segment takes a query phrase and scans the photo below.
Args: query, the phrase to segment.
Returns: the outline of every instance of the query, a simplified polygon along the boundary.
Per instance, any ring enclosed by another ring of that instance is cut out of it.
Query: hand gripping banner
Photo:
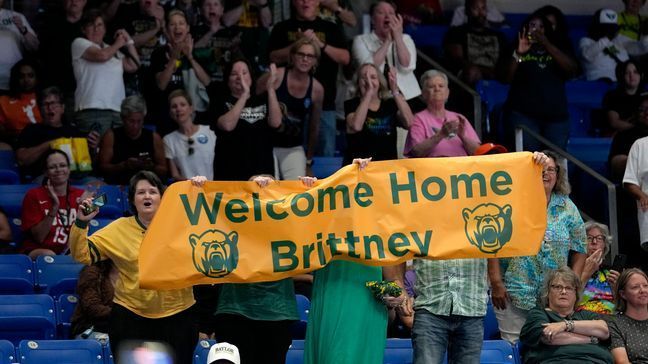
[[[273,281],[318,269],[336,258],[372,265],[392,265],[413,258],[443,259],[508,257],[537,254],[546,229],[546,200],[541,175],[541,167],[533,163],[531,153],[523,152],[485,156],[411,159],[394,161],[372,162],[362,171],[355,165],[345,166],[336,173],[308,188],[299,181],[276,181],[263,189],[253,182],[207,182],[202,189],[184,181],[169,186],[142,243],[139,263],[142,289],[174,289],[200,284]]]

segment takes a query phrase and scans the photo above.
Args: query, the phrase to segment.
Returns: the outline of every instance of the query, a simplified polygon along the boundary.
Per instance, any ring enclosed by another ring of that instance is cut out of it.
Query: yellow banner
[[[144,238],[139,261],[141,286],[150,289],[175,289],[199,284],[272,281],[319,269],[334,259],[345,259],[371,265],[390,265],[417,257],[437,259],[506,257],[537,254],[546,226],[546,201],[541,175],[541,167],[533,163],[530,152],[486,156],[418,159],[372,162],[361,172],[356,165],[346,166],[330,177],[316,182],[314,187],[308,188],[298,181],[278,181],[263,189],[252,182],[208,182],[201,189],[187,182],[175,183],[166,190],[159,209]]]

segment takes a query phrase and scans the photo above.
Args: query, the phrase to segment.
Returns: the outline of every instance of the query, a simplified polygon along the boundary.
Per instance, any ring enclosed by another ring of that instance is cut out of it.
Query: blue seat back
[[[33,293],[34,287],[34,266],[32,261],[28,256],[21,254],[11,254],[7,255],[0,255],[0,294],[18,294]]]
[[[49,295],[37,294],[31,295],[0,295],[0,339],[5,339],[10,341],[17,345],[21,340],[28,339],[54,339],[56,334],[56,323],[54,302]]]
[[[291,327],[292,339],[304,339],[305,337],[308,320],[308,315],[310,308],[310,302],[308,298],[302,295],[296,295],[297,307],[298,312],[299,316],[299,320],[294,322]]]
[[[610,84],[603,82],[597,81],[572,80],[565,83],[568,104],[575,105],[575,104],[588,106],[592,108],[600,108],[602,103],[603,98],[606,92],[610,90],[611,88]]]
[[[446,34],[449,28],[447,25],[410,25],[405,27],[404,32],[409,34],[416,45],[416,47],[430,56],[440,59],[443,55],[443,42]]]
[[[24,197],[28,190],[38,186],[34,184],[24,184],[22,185],[0,185],[0,200],[3,208],[7,214],[8,217],[21,217],[22,204]]]
[[[39,256],[36,261],[35,265],[36,273],[36,285],[40,292],[57,295],[61,293],[74,293],[80,270],[82,269],[83,265],[74,261],[71,256],[61,255],[53,256]]]
[[[115,219],[124,216],[124,212],[126,209],[124,191],[124,187],[116,185],[102,185],[91,184],[83,186],[75,186],[88,191],[94,192],[95,196],[106,195],[106,204],[100,208],[100,211],[96,218],[103,219]]]
[[[104,357],[102,345],[98,341],[92,340],[24,340],[20,342],[18,349],[21,364],[37,364],[52,363],[81,364],[104,364]]]
[[[88,227],[89,225],[89,228],[88,235],[92,235],[95,232],[101,229],[111,223],[115,219],[107,218],[95,218],[90,221]]]
[[[210,348],[217,342],[214,340],[199,340],[195,348],[194,353],[194,357],[193,364],[207,364],[207,358]]]
[[[495,313],[494,308],[489,297],[487,306],[487,310],[486,315],[484,318],[484,339],[487,340],[498,339],[500,335],[498,323]]]
[[[413,361],[413,354],[412,343],[410,339],[399,339],[391,338],[387,340],[385,350],[383,364],[411,364]]]
[[[74,294],[61,294],[55,302],[56,306],[57,330],[59,339],[68,339],[69,337],[71,326],[71,318],[77,305],[79,301],[78,296]]]
[[[0,150],[0,184],[20,184],[20,179],[18,167],[16,163],[13,151],[9,150]]]
[[[480,359],[480,364],[512,364],[516,363],[516,358],[513,347],[511,344],[504,340],[485,340],[482,345],[482,349]]]
[[[304,340],[292,340],[292,342],[287,353],[286,358],[286,364],[302,364],[304,359]]]
[[[17,363],[18,361],[14,344],[7,340],[0,340],[0,364],[6,364]]]

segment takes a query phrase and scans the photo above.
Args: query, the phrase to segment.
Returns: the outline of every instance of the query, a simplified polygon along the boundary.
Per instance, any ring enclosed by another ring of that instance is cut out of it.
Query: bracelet
[[[127,42],[126,44],[129,45],[134,45],[134,41],[131,37]]]
[[[400,95],[402,95],[402,93],[398,90],[394,91],[390,91],[391,94],[394,98]]]
[[[565,322],[566,327],[565,330],[567,332],[573,332],[574,330],[575,324],[573,320],[570,320],[566,319]]]
[[[599,339],[598,338],[594,336],[590,336],[590,343],[593,344],[597,344],[599,343]]]
[[[517,63],[521,63],[522,62],[522,58],[520,56],[517,52],[517,51],[514,50],[512,56],[515,60]]]

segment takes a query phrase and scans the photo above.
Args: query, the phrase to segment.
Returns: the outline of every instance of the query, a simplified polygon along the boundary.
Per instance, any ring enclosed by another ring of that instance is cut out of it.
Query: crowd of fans
[[[292,279],[256,284],[231,284],[164,291],[140,290],[137,264],[142,235],[158,208],[165,184],[190,179],[199,186],[208,180],[253,180],[263,187],[278,179],[301,179],[308,187],[318,183],[311,175],[315,156],[333,156],[341,144],[344,164],[356,163],[362,170],[370,160],[394,160],[402,153],[409,158],[468,156],[506,152],[505,146],[483,143],[463,110],[447,111],[451,83],[445,71],[417,69],[416,44],[404,30],[407,26],[442,20],[439,2],[379,1],[293,0],[289,18],[269,0],[135,1],[62,0],[62,12],[51,12],[34,28],[23,14],[3,8],[0,0],[0,147],[14,151],[23,182],[39,184],[25,195],[22,211],[23,240],[17,251],[33,257],[69,253],[88,266],[80,273],[78,289],[80,303],[73,319],[72,337],[104,340],[108,337],[115,352],[128,339],[160,340],[171,345],[179,363],[190,363],[198,336],[236,345],[215,348],[243,363],[283,363],[290,343],[290,323],[298,318]],[[642,270],[604,264],[612,240],[606,225],[583,221],[571,198],[566,163],[558,154],[534,152],[534,161],[542,166],[547,210],[547,229],[538,255],[504,259],[414,260],[412,267],[371,267],[339,260],[299,281],[312,285],[312,310],[306,336],[305,363],[381,363],[389,320],[398,320],[411,330],[415,363],[438,363],[446,356],[451,363],[478,363],[489,293],[504,341],[522,341],[525,360],[533,363],[586,360],[599,363],[648,361],[648,279]],[[529,13],[511,44],[500,29],[507,26],[505,16],[484,0],[468,0],[455,11],[443,44],[442,65],[472,88],[482,79],[511,83],[504,114],[505,139],[496,141],[510,146],[514,128],[522,124],[563,148],[567,145],[570,126],[565,82],[577,76],[618,85],[602,99],[606,131],[614,138],[610,154],[611,177],[630,192],[620,204],[637,216],[636,240],[648,251],[648,199],[645,176],[648,141],[648,97],[644,95],[643,70],[648,52],[648,21],[639,14],[645,0],[624,0],[625,10],[598,9],[585,38],[572,45],[563,13],[551,5]],[[88,237],[87,224],[98,212],[89,210],[92,196],[76,186],[88,183],[128,185],[132,216],[121,218]],[[399,283],[404,293],[378,303],[364,286],[367,281],[384,279]],[[372,30],[359,35],[356,8],[367,10]],[[12,240],[6,216],[0,209],[0,243]],[[524,150],[541,151],[544,145],[525,138]],[[399,133],[406,135],[403,149],[399,145]]]

